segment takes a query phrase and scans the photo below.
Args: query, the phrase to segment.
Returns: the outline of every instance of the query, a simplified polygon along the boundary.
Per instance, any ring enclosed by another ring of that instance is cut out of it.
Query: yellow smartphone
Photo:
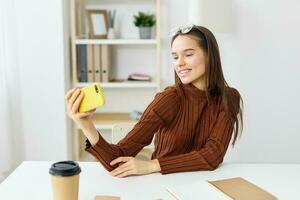
[[[99,83],[93,83],[81,89],[81,92],[83,92],[84,96],[80,105],[79,110],[80,113],[89,111],[93,109],[97,108],[105,104],[105,100],[103,92],[101,87]]]

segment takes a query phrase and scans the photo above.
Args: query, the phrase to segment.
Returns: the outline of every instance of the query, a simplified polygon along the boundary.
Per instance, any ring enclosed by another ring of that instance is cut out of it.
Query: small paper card
[[[109,196],[97,195],[96,197],[95,195],[95,200],[120,200],[120,197],[113,196]]]

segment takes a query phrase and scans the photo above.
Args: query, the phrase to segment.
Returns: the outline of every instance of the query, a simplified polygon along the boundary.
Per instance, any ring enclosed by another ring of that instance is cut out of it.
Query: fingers
[[[134,171],[132,170],[127,170],[129,171],[124,171],[124,172],[118,175],[116,176],[120,178],[121,178],[129,176],[134,174]]]
[[[118,157],[118,158],[112,161],[111,161],[110,165],[114,165],[121,162],[126,162],[134,158],[132,157]]]
[[[81,102],[83,98],[84,94],[81,92],[80,92],[74,102],[71,108],[71,112],[73,113],[77,113]]]
[[[78,116],[77,114],[78,118],[83,118],[93,114],[96,110],[97,109],[93,109],[93,110],[87,112],[81,113],[79,113]]]
[[[133,169],[131,165],[126,163],[124,163],[124,164],[118,167],[109,173],[113,176],[117,176],[118,177],[120,175],[126,173],[124,172],[132,171]],[[125,165],[126,164],[128,165]]]
[[[114,160],[109,164],[114,165],[118,163],[123,162],[125,162],[124,163],[109,173],[113,176],[122,177],[128,176],[134,174],[134,166],[132,162],[129,162],[133,160],[133,157],[118,157],[118,158]]]
[[[80,90],[78,89],[76,89],[68,101],[68,112],[72,114],[74,114],[70,112],[72,112],[72,108],[75,101],[80,93]]]
[[[69,99],[72,95],[76,88],[72,88],[74,89],[70,89],[67,93],[64,98],[65,98],[66,101],[69,100]]]

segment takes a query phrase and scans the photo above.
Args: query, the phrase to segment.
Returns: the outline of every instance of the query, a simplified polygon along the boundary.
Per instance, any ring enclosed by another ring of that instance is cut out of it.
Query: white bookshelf
[[[109,130],[110,132],[111,128],[112,130],[113,124],[105,125],[99,124],[95,126],[97,130]]]
[[[151,74],[152,82],[140,81],[106,82],[100,82],[101,86],[105,91],[106,98],[108,103],[99,109],[102,113],[97,112],[94,116],[93,121],[97,129],[101,131],[106,135],[111,131],[114,124],[121,123],[132,123],[137,121],[130,118],[130,111],[134,107],[141,109],[147,101],[152,100],[150,97],[154,97],[155,93],[160,91],[161,77],[160,73],[161,69],[160,56],[161,52],[160,29],[160,0],[125,0],[117,0],[113,1],[103,0],[71,0],[70,3],[71,56],[72,78],[72,87],[85,87],[91,83],[77,81],[77,58],[76,51],[77,45],[111,45],[116,56],[113,59],[116,66],[111,66],[115,69],[117,67],[115,80],[123,79],[132,73],[140,73],[136,69],[142,69],[141,73]],[[119,31],[123,32],[120,38],[114,39],[91,39],[79,36],[87,35],[84,26],[85,21],[82,17],[83,7],[89,9],[116,9],[118,14],[122,17],[122,23],[119,24]],[[136,14],[138,10],[148,12],[154,10],[156,18],[156,24],[153,39],[136,39],[137,28],[131,34],[130,30],[134,28],[131,19],[133,14]],[[80,159],[83,152],[82,141],[80,130],[74,125],[74,151],[74,160]],[[140,59],[140,64],[135,62],[138,56]],[[153,59],[149,60],[149,56],[153,53]],[[114,106],[113,108],[108,106]]]
[[[125,81],[127,82],[116,82],[118,83],[110,82],[106,82],[100,83],[102,88],[147,88],[156,89],[157,87],[157,83],[153,82],[129,82]],[[81,83],[79,82],[75,85],[78,87],[84,87],[90,84],[91,83]]]
[[[76,39],[75,41],[76,45],[79,44],[97,44],[118,45],[155,45],[159,42],[155,39]]]

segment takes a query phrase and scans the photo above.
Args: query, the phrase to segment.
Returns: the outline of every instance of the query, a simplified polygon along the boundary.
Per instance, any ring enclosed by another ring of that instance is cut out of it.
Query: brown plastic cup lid
[[[73,161],[60,161],[60,162],[53,163],[49,171],[50,174],[54,176],[71,176],[79,174],[81,172],[81,168],[79,167],[78,163],[77,163]]]

